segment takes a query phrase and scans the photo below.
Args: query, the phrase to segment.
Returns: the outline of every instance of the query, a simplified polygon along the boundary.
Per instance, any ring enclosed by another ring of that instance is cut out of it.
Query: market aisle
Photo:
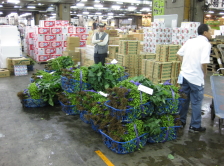
[[[210,119],[210,115],[209,106],[212,98],[205,97],[203,104],[204,115],[203,116],[203,125],[207,127],[206,133],[196,134],[188,133],[189,121],[185,129],[180,131],[180,136],[177,140],[169,142],[157,144],[149,144],[144,148],[134,153],[125,155],[119,155],[114,153],[108,149],[104,145],[101,140],[101,136],[94,132],[89,125],[83,123],[78,116],[67,116],[61,111],[60,106],[31,109],[27,108],[23,108],[19,100],[16,95],[17,92],[27,87],[31,73],[28,76],[18,77],[13,76],[5,78],[0,78],[0,162],[0,166],[46,166],[50,165],[59,166],[105,166],[104,162],[100,159],[94,151],[99,150],[116,166],[136,166],[187,165],[220,165],[224,164],[224,138],[223,140],[224,131],[220,135],[218,129],[218,122],[215,118],[214,124]],[[207,78],[205,94],[211,95],[211,91],[210,87],[209,78]],[[176,159],[172,160],[167,158],[168,154],[173,154]],[[37,68],[44,66],[36,65]]]

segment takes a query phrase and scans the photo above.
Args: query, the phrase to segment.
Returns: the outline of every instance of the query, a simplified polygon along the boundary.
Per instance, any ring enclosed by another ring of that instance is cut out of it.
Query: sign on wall
[[[164,15],[165,1],[166,0],[153,0],[153,16],[158,15]]]

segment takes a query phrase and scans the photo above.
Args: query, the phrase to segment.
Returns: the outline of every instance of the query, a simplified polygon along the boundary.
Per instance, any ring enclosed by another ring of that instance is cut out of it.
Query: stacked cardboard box
[[[13,74],[15,69],[14,68],[15,66],[22,65],[30,65],[30,61],[29,58],[21,57],[8,57],[6,60],[7,68],[10,72],[10,74]],[[24,73],[28,71],[26,70],[24,66]]]
[[[6,69],[0,69],[0,78],[3,77],[9,77],[10,75],[10,71]]]
[[[116,30],[109,30],[109,33],[108,33],[110,37],[118,37],[118,31]]]
[[[177,53],[180,48],[180,46],[178,45],[156,45],[156,60],[158,61],[165,62],[169,62],[176,61],[177,59]]]
[[[123,40],[119,41],[119,52],[120,54],[129,55],[136,55],[140,54],[140,43],[139,41],[129,40]]]
[[[117,52],[118,54],[119,46],[120,45],[109,45],[108,49],[109,51],[109,55],[108,55],[110,59],[117,59],[116,54]]]
[[[182,22],[180,28],[173,28],[172,31],[172,44],[178,45],[182,45],[189,39],[190,39],[194,38],[198,36],[197,29],[200,24],[200,22]]]
[[[86,28],[80,27],[69,26],[69,21],[65,20],[48,21],[42,20],[41,20],[39,24],[41,26],[27,27],[26,30],[25,47],[25,51],[29,56],[33,57],[36,61],[41,62],[47,61],[47,60],[51,58],[55,58],[59,56],[62,56],[63,50],[64,52],[67,48],[67,38],[70,37],[79,37],[80,41],[78,47],[85,47],[86,45],[86,41],[88,36]],[[68,49],[70,50],[72,49],[70,44]]]
[[[109,58],[105,58],[105,63],[112,63],[110,62],[114,59]]]
[[[116,63],[120,65],[123,66],[124,56],[125,55],[119,54],[118,53],[116,54],[118,63]]]
[[[67,46],[66,50],[70,51],[71,50],[75,50],[76,47],[80,47],[80,38],[78,37],[68,37],[67,40]]]

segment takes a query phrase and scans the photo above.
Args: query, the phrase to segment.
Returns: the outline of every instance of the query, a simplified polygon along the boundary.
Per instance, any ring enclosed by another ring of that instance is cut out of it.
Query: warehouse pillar
[[[59,20],[69,20],[70,21],[71,20],[70,15],[70,5],[68,4],[59,4],[57,8],[57,14],[56,19]]]
[[[193,0],[153,0],[153,16],[156,15],[163,15],[178,14],[178,19],[177,26],[179,27],[183,21],[190,21],[199,22],[203,23],[204,17],[204,12],[202,9],[205,3],[205,1]]]

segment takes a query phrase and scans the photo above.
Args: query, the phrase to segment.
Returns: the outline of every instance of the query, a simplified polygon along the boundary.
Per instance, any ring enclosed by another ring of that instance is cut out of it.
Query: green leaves
[[[169,154],[168,157],[169,159],[173,160],[174,158],[175,157],[171,154]]]

